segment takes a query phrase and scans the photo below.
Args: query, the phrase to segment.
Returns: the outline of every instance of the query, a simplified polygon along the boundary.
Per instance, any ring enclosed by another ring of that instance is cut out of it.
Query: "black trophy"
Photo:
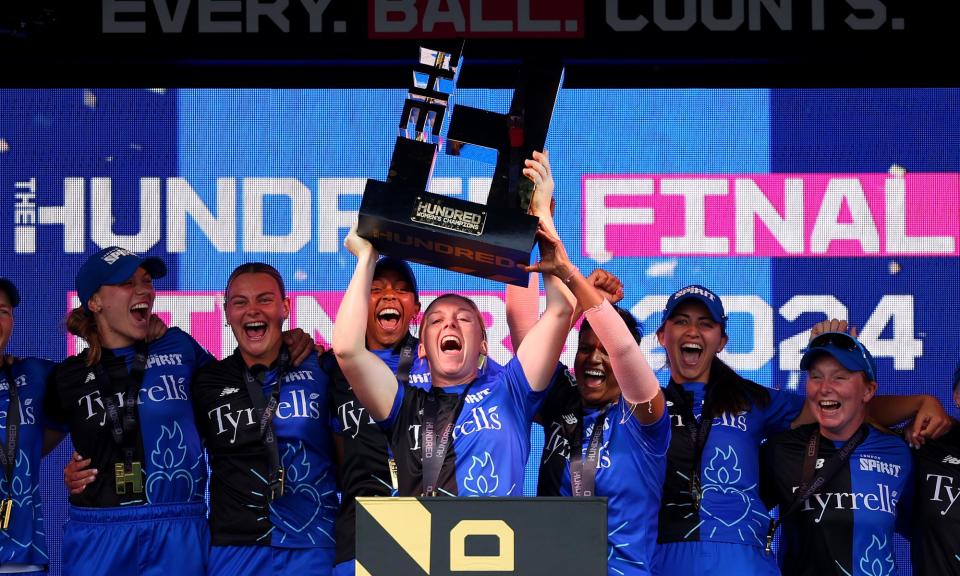
[[[496,164],[486,205],[427,192],[439,146],[441,128],[462,60],[462,43],[455,48],[442,50],[421,48],[419,62],[415,68],[413,84],[405,101],[386,183],[368,178],[359,211],[358,234],[371,242],[383,254],[488,279],[526,286],[528,275],[522,268],[529,263],[539,219],[527,213],[533,185],[522,173],[525,159],[543,148],[564,72],[561,63],[523,62],[508,114],[502,114],[460,105],[453,107],[445,149],[448,154],[475,158]]]

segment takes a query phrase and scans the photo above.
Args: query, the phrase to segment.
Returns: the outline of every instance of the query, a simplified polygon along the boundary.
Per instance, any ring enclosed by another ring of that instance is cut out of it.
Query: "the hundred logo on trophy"
[[[360,206],[358,232],[384,254],[497,281],[526,285],[527,276],[522,267],[528,265],[537,227],[537,218],[527,214],[533,184],[522,174],[525,159],[532,157],[533,150],[543,150],[552,113],[562,81],[563,71],[561,63],[522,63],[509,111],[505,114],[464,106],[452,106],[451,100],[462,61],[462,43],[455,48],[442,50],[422,48],[399,124],[399,129],[386,182],[368,179]],[[486,205],[427,192],[437,154],[442,147],[448,155],[468,157],[496,164]],[[452,109],[446,139],[440,137],[447,109]]]

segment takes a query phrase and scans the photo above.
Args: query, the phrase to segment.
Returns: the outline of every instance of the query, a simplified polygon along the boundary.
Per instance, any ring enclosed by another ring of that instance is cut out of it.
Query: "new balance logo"
[[[954,457],[956,456],[947,455],[942,461],[942,463],[944,463],[956,465],[960,465],[960,458]]]
[[[562,416],[564,421],[569,425],[574,425],[576,424],[578,420],[575,414],[565,414]]]
[[[85,379],[84,384],[88,383],[94,380],[95,380],[95,374],[92,372],[88,372],[88,373]]]
[[[227,387],[225,387],[222,391],[220,395],[220,397],[222,397],[233,394],[237,392],[239,392],[239,388]]]

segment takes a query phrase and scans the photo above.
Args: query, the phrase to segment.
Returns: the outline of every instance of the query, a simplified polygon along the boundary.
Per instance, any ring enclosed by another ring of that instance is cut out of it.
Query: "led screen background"
[[[881,393],[933,393],[952,408],[948,381],[960,356],[960,308],[954,303],[960,287],[958,184],[960,169],[960,90],[891,89],[801,90],[727,89],[561,90],[547,143],[557,182],[557,223],[571,256],[584,272],[603,265],[626,284],[624,306],[632,310],[645,328],[644,349],[655,369],[665,362],[653,336],[667,295],[692,282],[708,286],[723,297],[731,317],[726,359],[745,376],[775,388],[802,389],[797,364],[806,329],[827,315],[843,315],[865,330],[865,340],[878,358]],[[353,258],[340,246],[357,209],[365,178],[385,178],[405,94],[403,90],[277,90],[0,90],[0,265],[24,295],[8,352],[60,359],[77,348],[61,325],[72,301],[73,278],[84,257],[99,246],[117,244],[165,259],[171,272],[159,282],[156,309],[169,322],[188,330],[215,355],[229,354],[235,343],[223,325],[220,291],[232,267],[250,260],[267,261],[282,271],[293,298],[291,325],[302,327],[323,343],[329,343],[336,307],[352,273]],[[504,362],[509,354],[501,284],[415,265],[421,291],[427,296],[453,291],[474,295],[487,316],[493,357]],[[440,154],[431,187],[436,191],[483,202],[491,166]],[[69,452],[63,446],[43,464],[45,514],[52,573],[59,574],[59,537],[65,514],[61,471]],[[510,102],[509,90],[457,90],[452,102],[503,112]]]

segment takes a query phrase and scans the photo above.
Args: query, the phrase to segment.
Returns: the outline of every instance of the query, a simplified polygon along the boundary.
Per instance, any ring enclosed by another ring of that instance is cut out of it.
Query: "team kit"
[[[617,305],[629,288],[602,267],[585,274],[572,264],[552,220],[553,179],[548,156],[535,151],[522,172],[535,185],[529,212],[538,219],[539,260],[526,267],[528,286],[507,285],[505,299],[513,357],[502,366],[488,358],[485,320],[473,300],[453,292],[438,297],[422,310],[415,275],[407,262],[380,253],[353,228],[343,243],[357,262],[334,323],[332,346],[324,351],[303,331],[282,329],[291,311],[282,276],[270,263],[250,262],[236,267],[224,283],[223,311],[239,346],[222,360],[212,356],[187,333],[154,316],[155,282],[167,273],[165,262],[112,245],[90,255],[76,273],[77,306],[67,317],[66,328],[87,346],[61,362],[5,355],[0,378],[0,573],[45,573],[49,564],[39,492],[41,459],[69,433],[75,452],[62,477],[71,502],[61,550],[64,575],[369,574],[356,560],[358,497],[522,497],[533,422],[543,425],[545,443],[539,459],[538,496],[607,499],[607,574],[897,575],[894,534],[909,539],[913,574],[960,576],[960,431],[933,395],[883,395],[875,360],[846,321],[828,320],[814,324],[799,367],[805,372],[805,395],[773,389],[744,378],[717,356],[728,344],[724,303],[708,286],[689,285],[670,295],[655,336],[666,352],[669,383],[663,387],[641,351],[638,320]],[[21,295],[13,281],[0,277],[0,352],[6,352]],[[580,325],[572,367],[559,362],[567,335]],[[960,403],[960,369],[953,377],[954,400]]]

